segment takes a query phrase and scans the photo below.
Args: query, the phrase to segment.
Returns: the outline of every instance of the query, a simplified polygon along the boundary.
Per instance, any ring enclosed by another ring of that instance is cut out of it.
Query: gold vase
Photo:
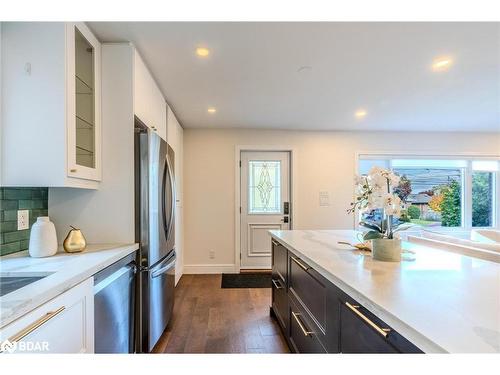
[[[69,226],[73,229],[70,230],[63,243],[64,250],[69,253],[74,253],[83,251],[86,247],[86,241],[80,229]]]

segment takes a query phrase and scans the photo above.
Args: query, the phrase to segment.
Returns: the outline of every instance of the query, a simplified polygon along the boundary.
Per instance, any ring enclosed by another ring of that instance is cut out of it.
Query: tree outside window
[[[494,181],[493,183],[494,173],[481,171],[474,171],[472,175],[472,227],[489,227],[493,225],[493,193]]]

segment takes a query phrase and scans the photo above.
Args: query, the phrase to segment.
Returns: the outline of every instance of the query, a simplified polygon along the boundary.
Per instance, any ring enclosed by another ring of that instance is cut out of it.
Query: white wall
[[[355,169],[355,152],[362,151],[459,153],[463,152],[500,154],[500,133],[445,133],[325,132],[274,131],[270,130],[184,129],[184,219],[185,233],[184,256],[184,273],[231,271],[235,261],[234,237],[235,233],[234,213],[235,207],[235,145],[269,145],[292,146],[297,151],[296,156],[295,229],[347,229],[353,227],[353,217],[346,214],[353,192],[353,180]],[[330,195],[330,207],[319,207],[319,191],[328,191]],[[215,259],[209,259],[209,250],[215,250]]]
[[[134,124],[133,101],[133,46],[126,44],[103,44],[102,49],[102,179],[98,190],[88,190],[68,188],[49,188],[49,213],[56,226],[58,241],[62,243],[71,225],[81,228],[89,243],[135,243],[134,220]]]

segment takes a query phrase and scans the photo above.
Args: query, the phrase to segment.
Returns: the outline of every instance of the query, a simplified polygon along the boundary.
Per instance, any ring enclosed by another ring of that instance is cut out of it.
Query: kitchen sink
[[[21,275],[17,276],[11,275],[7,276],[3,275],[0,276],[0,296],[2,296],[12,292],[46,277],[50,274],[43,274],[45,275],[29,276],[25,275],[21,276]]]

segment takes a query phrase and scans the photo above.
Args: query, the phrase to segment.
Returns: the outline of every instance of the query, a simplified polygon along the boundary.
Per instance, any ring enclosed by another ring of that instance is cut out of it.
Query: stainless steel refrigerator
[[[137,117],[135,123],[135,199],[136,241],[140,243],[140,248],[137,261],[139,265],[137,287],[138,296],[136,329],[137,333],[137,352],[150,352],[165,329],[171,317],[174,303],[175,269],[175,186],[174,167],[175,155],[172,148],[154,132],[145,126]]]

